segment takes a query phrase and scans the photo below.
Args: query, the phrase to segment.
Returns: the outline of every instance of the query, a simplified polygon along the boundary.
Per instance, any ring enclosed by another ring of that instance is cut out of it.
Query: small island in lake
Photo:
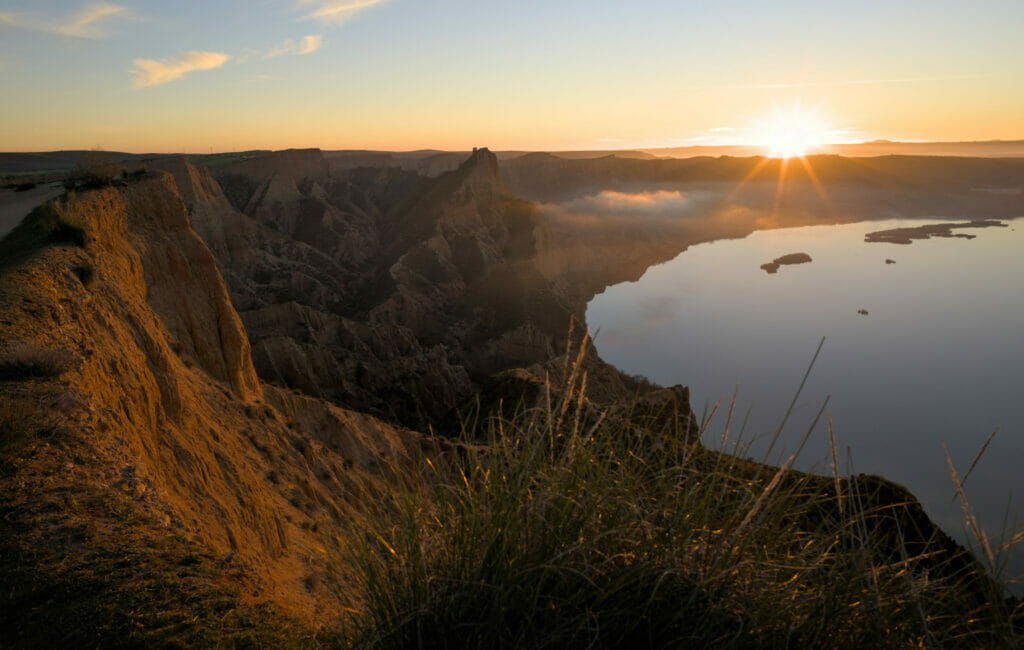
[[[867,316],[869,313],[867,309],[862,308],[857,310],[857,313],[860,315]]]
[[[954,229],[998,227],[1007,227],[1002,221],[981,219],[966,222],[954,223],[931,224],[915,227],[897,228],[869,233],[865,235],[865,243],[889,243],[910,245],[914,239],[927,239],[934,237],[973,239],[976,235],[964,233],[953,233]]]
[[[775,274],[781,265],[793,265],[797,264],[810,263],[813,259],[807,254],[802,252],[789,254],[775,259],[771,262],[760,265],[760,268],[771,274]]]

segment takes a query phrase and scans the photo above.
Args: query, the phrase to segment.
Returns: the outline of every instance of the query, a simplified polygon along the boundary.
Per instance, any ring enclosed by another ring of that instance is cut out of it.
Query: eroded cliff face
[[[295,153],[274,154],[218,170],[216,181],[206,171],[181,160],[156,163],[174,175],[200,235],[210,241],[249,336],[258,373],[265,380],[423,429],[466,401],[492,372],[544,362],[562,353],[572,316],[581,316],[559,284],[543,271],[541,254],[550,236],[534,205],[514,197],[501,181],[496,156],[481,148],[454,170],[432,179],[398,168],[355,168],[326,172],[318,152]]]
[[[60,367],[47,372],[56,379],[33,379],[33,375],[0,377],[0,396],[37,413],[38,427],[51,432],[49,441],[26,452],[25,465],[8,477],[4,507],[13,526],[24,495],[12,486],[23,485],[45,467],[62,467],[61,482],[41,481],[39,490],[68,489],[80,499],[127,500],[131,508],[147,513],[145,533],[151,540],[180,535],[244,571],[253,598],[268,600],[305,621],[337,618],[338,595],[327,580],[339,551],[337,537],[331,534],[347,504],[364,503],[381,484],[378,477],[390,467],[413,467],[430,447],[419,435],[284,389],[262,386],[254,369],[248,337],[232,304],[212,253],[191,226],[173,177],[159,173],[131,185],[88,192],[55,203],[60,218],[81,232],[83,245],[63,244],[47,246],[0,273],[0,365],[26,358],[29,369],[39,355],[59,357]],[[199,220],[216,212],[220,196],[201,173],[182,165],[191,180],[185,191]],[[64,551],[67,572],[87,560],[87,545]],[[228,254],[237,234],[231,233],[222,252]],[[225,224],[210,218],[207,229]],[[43,498],[36,492],[24,507]]]

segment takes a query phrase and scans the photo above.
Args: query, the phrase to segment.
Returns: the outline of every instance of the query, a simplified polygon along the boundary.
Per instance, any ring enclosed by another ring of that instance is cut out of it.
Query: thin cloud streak
[[[341,25],[349,20],[358,13],[364,10],[387,1],[387,0],[299,0],[304,5],[315,4],[319,7],[305,17],[312,18],[328,23]]]
[[[291,38],[276,46],[261,57],[267,59],[278,57],[284,55],[294,55],[299,56],[309,54],[319,49],[322,45],[323,40],[321,35],[307,35],[296,43]]]
[[[992,74],[973,74],[971,75],[933,76],[927,77],[909,77],[882,79],[869,79],[834,81],[795,82],[791,83],[775,83],[753,84],[733,85],[728,87],[740,89],[776,89],[799,88],[834,86],[873,85],[957,80],[978,79],[998,77],[1006,75]]]
[[[90,39],[103,38],[106,34],[100,23],[117,16],[126,17],[129,11],[124,7],[104,2],[89,4],[81,11],[63,21],[53,21],[41,20],[33,16],[21,13],[5,12],[0,14],[0,25],[5,25],[19,29],[49,33],[77,38]]]
[[[137,58],[133,60],[133,85],[138,88],[164,84],[181,78],[190,72],[215,69],[221,66],[232,57],[227,54],[215,52],[188,51],[181,53],[176,57],[159,60]]]

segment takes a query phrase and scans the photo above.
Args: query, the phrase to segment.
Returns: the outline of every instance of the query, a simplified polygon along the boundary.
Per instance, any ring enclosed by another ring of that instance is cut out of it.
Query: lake
[[[993,430],[1001,427],[964,486],[971,505],[991,537],[999,537],[1009,512],[1008,530],[1024,519],[1024,290],[1024,220],[1004,221],[1007,227],[955,230],[977,238],[933,238],[906,244],[864,242],[868,232],[948,221],[895,220],[759,231],[743,239],[723,240],[691,247],[670,262],[648,269],[639,281],[612,286],[591,301],[586,316],[601,357],[623,370],[667,385],[679,383],[690,386],[693,407],[698,416],[720,399],[722,404],[704,440],[709,447],[720,448],[723,417],[737,385],[739,394],[728,449],[779,465],[793,451],[826,397],[840,452],[841,470],[878,474],[911,488],[932,518],[957,538],[966,539],[943,449],[944,444],[962,477]],[[828,430],[820,422],[795,466],[801,469],[829,474]],[[766,458],[768,441],[783,416],[822,336],[827,339],[777,448]],[[770,275],[759,265],[794,252],[808,253],[813,262],[782,266]],[[1024,573],[1024,552],[1014,553],[1010,575]],[[747,423],[741,440],[737,435],[745,416]]]

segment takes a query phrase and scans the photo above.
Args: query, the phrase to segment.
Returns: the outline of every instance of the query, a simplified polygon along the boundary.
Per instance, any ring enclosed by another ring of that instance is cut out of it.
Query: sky
[[[111,0],[0,0],[0,152],[100,148],[113,151],[197,153],[299,147],[396,150],[489,148],[503,150],[615,149],[762,143],[774,128],[806,129],[810,139],[837,143],[871,140],[938,141],[1024,139],[1024,3],[1020,0],[781,1],[587,0]]]

